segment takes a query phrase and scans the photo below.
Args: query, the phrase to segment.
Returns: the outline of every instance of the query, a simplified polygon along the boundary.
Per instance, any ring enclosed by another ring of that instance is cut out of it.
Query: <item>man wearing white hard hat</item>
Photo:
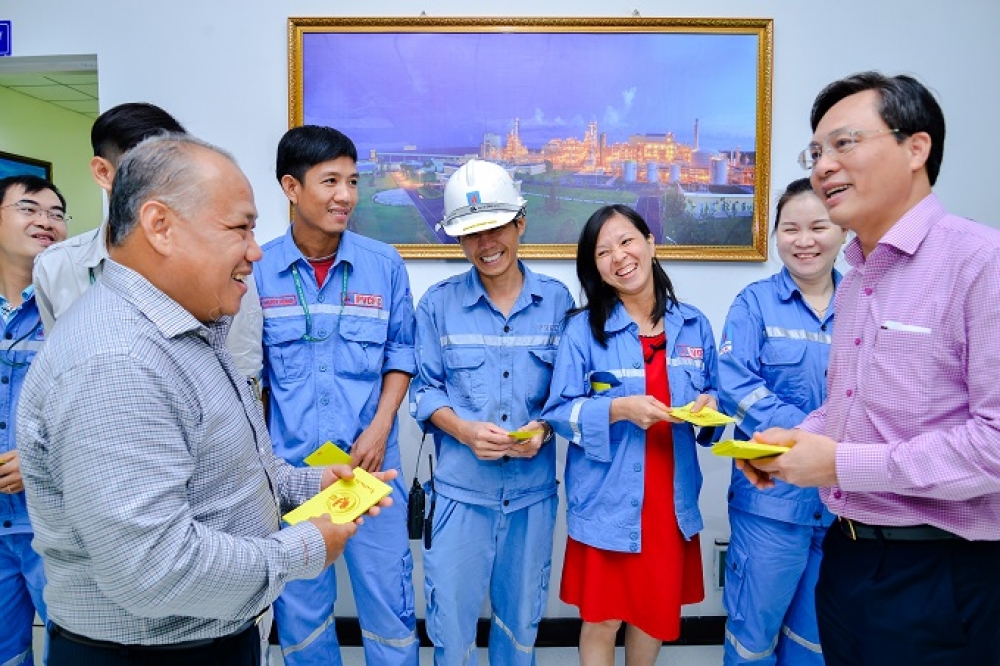
[[[567,311],[575,304],[562,282],[529,270],[518,258],[518,246],[526,228],[525,202],[505,168],[490,162],[471,160],[453,174],[445,187],[443,230],[457,239],[473,268],[430,287],[420,302],[417,313],[418,373],[410,387],[410,413],[434,439],[438,460],[433,472],[429,535],[423,544],[428,634],[435,646],[435,665],[476,664],[475,640],[478,614],[488,593],[492,609],[488,662],[513,666],[535,664],[533,644],[547,597],[556,509],[555,448],[550,427],[538,418],[548,395],[552,366]]]

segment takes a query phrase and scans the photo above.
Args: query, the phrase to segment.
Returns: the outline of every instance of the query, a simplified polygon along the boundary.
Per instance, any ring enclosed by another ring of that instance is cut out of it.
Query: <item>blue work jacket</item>
[[[415,372],[414,339],[414,313],[407,272],[398,251],[388,245],[345,230],[339,245],[336,258],[322,287],[318,288],[314,271],[294,242],[289,228],[287,234],[262,246],[263,258],[253,268],[264,319],[263,336],[264,351],[263,384],[269,388],[269,431],[276,454],[296,465],[326,441],[331,441],[347,453],[375,415],[382,387],[382,376],[388,371]],[[397,435],[398,425],[395,420],[386,447],[386,468],[399,466]],[[306,308],[301,301],[291,266],[296,266]]]
[[[19,395],[30,364],[44,343],[44,335],[38,309],[35,301],[33,288],[29,286],[22,294],[23,301],[6,322],[0,319],[3,324],[4,336],[0,343],[0,452],[5,453],[17,449],[15,424]],[[25,491],[12,494],[0,494],[0,535],[32,532],[26,506]]]
[[[433,435],[438,460],[434,472],[435,490],[450,499],[512,512],[557,493],[554,442],[545,443],[534,458],[478,459],[471,449],[430,423],[431,416],[441,408],[450,407],[462,420],[490,422],[511,431],[541,417],[541,410],[548,397],[554,359],[568,310],[575,306],[570,293],[559,280],[535,273],[519,262],[524,278],[523,288],[507,317],[491,303],[475,268],[433,285],[421,299],[417,313],[417,338],[418,373],[410,387],[410,412],[425,431]]]
[[[754,433],[771,427],[794,428],[802,422],[808,413],[820,406],[825,398],[827,368],[834,316],[832,306],[821,320],[807,305],[787,269],[783,268],[780,272],[749,285],[737,296],[727,315],[719,355],[720,409],[736,419],[736,438],[750,440]],[[734,465],[728,497],[730,506],[757,515],[801,525],[828,526],[833,517],[820,501],[817,489],[796,487],[778,480],[770,490],[758,491]],[[840,274],[834,270],[834,285],[840,282]]]
[[[568,511],[568,533],[573,539],[600,549],[638,553],[642,548],[641,514],[644,492],[646,431],[629,421],[609,422],[613,398],[646,394],[644,363],[638,327],[619,302],[604,327],[609,339],[605,349],[591,335],[588,312],[578,313],[568,321],[557,355],[550,396],[542,415],[560,434],[570,440],[565,476]],[[667,310],[664,316],[667,367],[671,406],[684,406],[702,393],[717,394],[715,343],[710,324],[698,309],[681,303]],[[703,480],[696,454],[694,429],[689,423],[672,425],[675,472],[672,481],[677,524],[687,540],[704,527],[697,500]],[[591,374],[602,371],[612,373],[621,383],[610,388],[592,386]]]

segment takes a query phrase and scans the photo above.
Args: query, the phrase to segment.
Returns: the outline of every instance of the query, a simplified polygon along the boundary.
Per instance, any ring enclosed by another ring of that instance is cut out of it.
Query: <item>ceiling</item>
[[[38,56],[34,57],[10,57],[0,58],[0,86],[35,98],[93,119],[99,116],[98,89],[98,77],[96,56]]]

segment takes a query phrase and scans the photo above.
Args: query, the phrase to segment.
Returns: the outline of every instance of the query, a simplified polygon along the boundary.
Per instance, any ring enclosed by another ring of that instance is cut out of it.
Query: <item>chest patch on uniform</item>
[[[346,293],[344,296],[344,306],[350,306],[381,309],[383,304],[383,297],[379,294]]]
[[[733,346],[732,341],[727,339],[723,343],[720,349],[720,354],[726,354],[732,352]]]
[[[298,300],[296,295],[292,294],[293,295],[288,295],[268,297],[264,297],[260,298],[260,302],[262,309],[266,309],[291,306],[297,305]]]
[[[704,349],[701,347],[695,347],[684,345],[677,345],[677,356],[681,358],[703,359],[704,353]]]

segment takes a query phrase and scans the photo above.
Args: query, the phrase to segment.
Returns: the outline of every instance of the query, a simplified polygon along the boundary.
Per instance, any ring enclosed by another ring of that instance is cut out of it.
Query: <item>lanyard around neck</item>
[[[294,262],[291,266],[292,276],[298,299],[303,309],[306,326],[306,331],[301,340],[309,342],[321,342],[327,340],[333,333],[332,331],[324,337],[314,337],[312,334],[312,320],[305,295],[300,275],[297,266]],[[344,265],[342,271],[342,283],[340,303],[340,309],[338,313],[338,319],[342,313],[347,294],[348,284],[348,266]]]

